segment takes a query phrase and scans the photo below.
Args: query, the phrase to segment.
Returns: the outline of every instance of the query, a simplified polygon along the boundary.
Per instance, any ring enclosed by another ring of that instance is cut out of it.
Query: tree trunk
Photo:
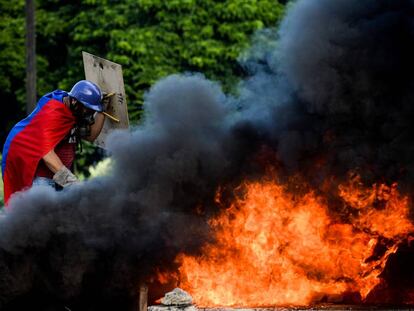
[[[28,114],[32,112],[36,105],[36,96],[37,98],[36,89],[36,44],[35,33],[36,35],[35,26],[35,0],[26,0],[26,61],[26,110]]]

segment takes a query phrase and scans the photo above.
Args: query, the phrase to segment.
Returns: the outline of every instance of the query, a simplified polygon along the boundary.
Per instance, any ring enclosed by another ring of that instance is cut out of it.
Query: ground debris
[[[192,297],[185,291],[179,288],[175,288],[173,291],[166,293],[164,297],[161,300],[161,304],[167,306],[188,306],[192,305]]]
[[[161,300],[161,305],[152,306],[148,307],[148,311],[197,311],[197,309],[192,303],[192,297],[185,291],[179,288],[175,288],[173,291],[166,293],[164,297]]]

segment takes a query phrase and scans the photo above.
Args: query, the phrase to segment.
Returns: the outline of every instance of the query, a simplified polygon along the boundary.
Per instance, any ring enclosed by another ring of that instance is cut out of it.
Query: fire
[[[380,281],[379,275],[383,269],[390,254],[396,252],[398,245],[414,229],[413,225],[408,219],[408,199],[398,193],[396,185],[374,185],[370,187],[364,187],[359,178],[355,176],[347,183],[338,187],[338,197],[348,213],[344,220],[329,210],[326,200],[312,192],[300,195],[289,192],[286,187],[271,180],[259,182],[246,182],[237,189],[235,201],[217,217],[211,220],[210,224],[216,235],[216,242],[204,247],[202,256],[196,257],[181,254],[177,258],[179,269],[179,286],[190,293],[199,306],[255,306],[308,305],[323,298],[332,301],[340,300],[344,293],[359,293],[361,301]],[[376,247],[385,239],[386,249],[380,252],[376,251]],[[221,198],[218,192],[217,199]]]

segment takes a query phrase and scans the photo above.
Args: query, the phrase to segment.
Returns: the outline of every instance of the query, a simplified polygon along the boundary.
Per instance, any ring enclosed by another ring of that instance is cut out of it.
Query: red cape
[[[16,124],[9,134],[3,152],[3,161],[2,165],[4,185],[4,196],[6,205],[13,193],[23,190],[31,186],[39,161],[61,141],[67,136],[75,124],[75,118],[70,110],[63,102],[63,96],[67,96],[67,93],[62,91],[56,91],[46,95],[40,99],[36,108],[30,116]]]

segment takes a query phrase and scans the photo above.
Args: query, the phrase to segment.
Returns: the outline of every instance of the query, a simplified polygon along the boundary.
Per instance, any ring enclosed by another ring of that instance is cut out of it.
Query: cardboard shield
[[[128,112],[123,77],[121,65],[96,56],[86,52],[82,52],[85,75],[86,79],[96,83],[104,93],[116,93],[109,98],[109,104],[106,110],[106,112],[120,121],[118,122],[108,117],[105,118],[105,122],[102,130],[100,134],[94,142],[94,144],[105,149],[106,143],[106,138],[111,131],[118,129],[128,129],[129,125]]]

